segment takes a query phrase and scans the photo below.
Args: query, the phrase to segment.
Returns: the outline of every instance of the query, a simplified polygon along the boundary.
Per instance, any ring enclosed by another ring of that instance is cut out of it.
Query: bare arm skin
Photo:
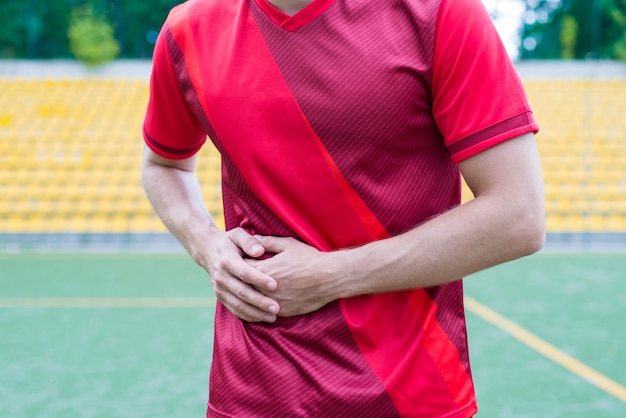
[[[276,279],[279,285],[275,291],[262,291],[279,303],[281,317],[311,312],[333,300],[358,295],[425,287],[444,284],[495,265],[534,253],[542,248],[545,238],[545,213],[541,170],[533,134],[528,134],[507,141],[462,162],[459,167],[475,197],[472,201],[444,213],[402,235],[371,243],[357,248],[323,253],[292,238],[263,237],[259,238],[266,251],[278,253],[275,257],[265,260],[248,260],[248,264]]]
[[[170,160],[161,157],[144,145],[142,169],[142,179],[145,191],[155,210],[169,230],[185,247],[194,260],[209,273],[216,295],[230,311],[240,318],[249,321],[275,322],[279,307],[274,300],[257,291],[255,287],[269,291],[276,288],[276,281],[271,277],[246,264],[243,259],[244,255],[255,257],[261,256],[265,251],[256,238],[251,236],[240,228],[225,232],[218,229],[207,211],[195,172],[196,157],[180,160]]]

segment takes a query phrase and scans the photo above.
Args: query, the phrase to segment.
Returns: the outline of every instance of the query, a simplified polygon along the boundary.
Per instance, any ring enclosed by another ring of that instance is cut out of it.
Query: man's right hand
[[[237,228],[229,231],[215,231],[210,238],[207,245],[206,257],[202,260],[197,260],[209,273],[217,299],[222,302],[227,309],[237,317],[248,322],[274,322],[276,318],[280,308],[277,302],[261,293],[258,289],[275,290],[278,283],[271,277],[250,266],[244,261],[244,257],[259,258],[265,254],[265,249],[256,238],[241,228]]]
[[[278,283],[271,277],[250,266],[243,259],[248,257],[255,258],[263,256],[265,249],[256,238],[239,228],[224,232],[216,227],[207,210],[195,172],[197,156],[181,159],[168,159],[157,154],[148,146],[144,145],[142,168],[142,179],[145,191],[156,212],[171,232],[185,247],[195,261],[209,273],[217,298],[225,305],[228,310],[241,319],[252,322],[274,322],[280,308],[277,302],[261,293],[258,289],[274,291]]]

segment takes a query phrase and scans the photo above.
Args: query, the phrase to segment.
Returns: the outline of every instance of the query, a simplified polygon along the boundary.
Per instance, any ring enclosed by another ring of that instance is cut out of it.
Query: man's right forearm
[[[193,162],[181,163],[181,167],[176,167],[158,164],[144,157],[142,168],[142,179],[145,192],[155,211],[167,228],[181,243],[198,264],[204,264],[204,252],[200,243],[213,233],[217,233],[218,229],[206,208],[199,183],[193,171]]]
[[[199,183],[195,173],[195,157],[182,160],[169,160],[161,157],[145,147],[142,169],[143,186],[149,199],[158,215],[169,230],[184,246],[192,257],[210,276],[216,296],[235,316],[247,321],[259,321],[274,322],[280,308],[274,300],[261,293],[258,289],[274,290],[278,284],[273,278],[255,269],[247,264],[243,257],[261,257],[265,251],[256,238],[240,228],[225,232],[218,229],[206,208]]]

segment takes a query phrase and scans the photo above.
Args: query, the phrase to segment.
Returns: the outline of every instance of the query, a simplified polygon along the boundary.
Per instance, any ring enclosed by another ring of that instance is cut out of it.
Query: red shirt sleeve
[[[186,100],[181,87],[181,79],[175,69],[184,66],[184,62],[174,65],[170,46],[178,49],[165,23],[155,46],[150,84],[150,97],[143,127],[143,133],[146,144],[157,154],[167,159],[182,159],[190,157],[196,153],[206,141],[207,135],[198,119]],[[184,55],[178,50],[176,55],[180,60],[184,60]]]
[[[499,143],[525,133],[538,131],[538,126],[535,122],[521,81],[513,64],[505,49],[489,15],[480,0],[442,0],[437,22],[433,68],[433,114],[454,162],[457,163]]]

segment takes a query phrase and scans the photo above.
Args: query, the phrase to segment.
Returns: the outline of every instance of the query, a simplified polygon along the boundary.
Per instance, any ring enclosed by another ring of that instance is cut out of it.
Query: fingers
[[[224,269],[221,269],[216,271],[212,277],[213,285],[217,298],[236,316],[246,321],[255,322],[261,321],[272,322],[276,321],[276,315],[279,311],[279,306],[277,302],[261,293],[257,288],[247,282],[241,277],[234,276]],[[251,280],[249,271],[247,274],[240,273],[240,276],[246,277],[247,281],[267,283],[267,280],[259,279]],[[264,276],[263,274],[246,265],[246,267],[252,271]]]
[[[216,286],[216,294],[219,299],[229,311],[239,318],[249,322],[275,322],[278,311],[277,304],[271,299],[264,296],[254,288],[240,281],[234,281],[232,286],[226,290]]]
[[[257,258],[263,255],[266,251],[264,247],[257,238],[249,234],[241,228],[236,228],[230,232],[230,238],[233,243],[243,251],[246,255],[250,257]]]
[[[252,322],[274,322],[280,308],[277,302],[262,293],[265,289],[270,291],[276,289],[277,283],[272,277],[248,265],[242,255],[250,257],[258,257],[264,254],[265,250],[259,241],[241,228],[237,228],[222,235],[223,239],[216,243],[212,248],[208,270],[210,275],[217,298],[236,316],[244,320]]]
[[[252,311],[249,309],[243,309],[240,305],[239,301],[252,306],[258,317],[258,311],[263,311],[272,315],[278,312],[278,304],[273,300],[265,296],[259,289],[275,290],[277,286],[276,281],[270,276],[256,269],[249,265],[240,257],[232,257],[219,259],[213,266],[213,274],[214,288],[218,297],[223,298],[225,303],[229,301],[235,311]],[[239,300],[235,301],[231,298],[234,297]]]
[[[244,282],[261,289],[274,290],[277,286],[277,282],[270,276],[260,272],[245,263],[241,257],[221,257],[214,260],[214,271],[220,271],[225,270],[230,272],[231,274]],[[253,258],[261,257],[266,251],[264,247],[257,238],[249,234],[241,228],[236,228],[228,233],[230,241],[246,255]]]
[[[290,237],[264,236],[255,236],[257,242],[263,246],[265,252],[269,252],[277,254],[283,252],[287,249],[289,245],[295,242],[300,242]]]

